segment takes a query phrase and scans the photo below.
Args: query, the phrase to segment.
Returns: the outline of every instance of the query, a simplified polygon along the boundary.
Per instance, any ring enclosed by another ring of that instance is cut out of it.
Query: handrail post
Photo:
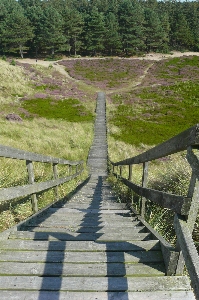
[[[120,172],[120,176],[122,176],[122,166],[119,166]]]
[[[192,168],[192,173],[190,181],[189,188],[187,196],[188,198],[192,198],[191,206],[187,218],[187,224],[189,228],[191,235],[194,228],[194,226],[197,216],[199,208],[199,180],[197,172],[198,172],[197,164],[199,164],[199,161],[197,156],[193,153],[191,145],[187,150],[187,159],[189,163]],[[181,275],[183,272],[184,268],[184,264],[185,264],[183,256],[178,240],[177,239],[176,250],[179,251],[179,256],[176,268],[176,275]]]
[[[131,181],[132,179],[132,165],[133,164],[129,165],[129,175],[128,180]]]
[[[149,162],[144,162],[143,164],[143,168],[142,183],[142,187],[144,187],[144,189],[147,185],[148,173],[148,166]],[[145,197],[141,197],[141,215],[144,219],[145,215],[145,209],[146,199]]]
[[[32,161],[26,160],[26,164],[28,173],[29,181],[30,184],[34,184],[34,172],[33,165]],[[34,213],[38,212],[38,206],[36,194],[32,194],[31,197],[32,210],[33,212]]]
[[[187,197],[192,198],[191,206],[189,212],[187,219],[187,223],[191,233],[192,233],[197,216],[199,208],[199,161],[198,156],[194,154],[191,147],[190,146],[187,150],[187,158],[189,163],[192,168],[192,174],[189,187],[188,193]]]
[[[58,175],[57,166],[58,164],[57,163],[53,163],[53,175],[55,180],[58,179]],[[54,188],[55,198],[57,201],[59,197],[58,189],[58,185],[57,184]]]
[[[69,166],[69,176],[71,176],[72,170],[72,166],[70,164]]]

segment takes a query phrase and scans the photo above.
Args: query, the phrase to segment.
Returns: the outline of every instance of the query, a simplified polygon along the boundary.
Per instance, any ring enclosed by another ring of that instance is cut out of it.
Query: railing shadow
[[[42,276],[42,281],[38,298],[38,300],[45,300],[44,291],[51,290],[57,293],[53,293],[53,300],[59,300],[60,296],[60,291],[62,287],[63,278],[66,278],[64,274],[66,267],[65,251],[67,251],[68,244],[72,241],[93,241],[96,243],[104,245],[104,250],[106,254],[106,274],[104,274],[107,279],[107,300],[113,299],[113,295],[116,292],[122,292],[122,300],[128,300],[128,280],[125,262],[125,253],[131,254],[132,243],[128,242],[122,242],[123,246],[120,248],[120,242],[102,240],[104,233],[99,232],[104,226],[100,211],[102,209],[103,195],[103,180],[102,176],[98,176],[91,201],[86,210],[99,210],[99,213],[90,213],[90,211],[86,212],[78,227],[78,234],[72,234],[61,232],[35,232],[34,240],[42,240],[44,236],[49,240],[49,244],[47,251],[44,270]],[[43,215],[41,219],[38,219],[38,223],[34,225],[36,227],[53,215],[53,211],[52,214]],[[118,249],[119,253],[119,263],[118,260],[118,253],[116,258],[113,257]],[[92,232],[88,232],[88,226],[92,226]],[[145,250],[141,247],[137,246],[135,250]],[[125,213],[120,217],[125,219]],[[79,209],[80,213],[86,209]],[[60,241],[62,241],[61,249],[59,249],[60,245]],[[132,255],[136,256],[136,251],[134,251]],[[84,287],[85,292],[88,287]],[[138,254],[138,259],[141,259]],[[35,229],[33,225],[32,230]],[[56,240],[50,240],[51,239],[58,239]],[[72,274],[68,275],[72,277]]]

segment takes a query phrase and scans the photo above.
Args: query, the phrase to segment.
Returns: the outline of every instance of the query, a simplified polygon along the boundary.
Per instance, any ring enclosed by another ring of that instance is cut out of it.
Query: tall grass
[[[14,102],[18,101],[18,98],[24,96],[24,94],[33,92],[33,90],[30,84],[30,80],[29,77],[25,76],[25,74],[22,68],[18,66],[14,66],[5,61],[1,60],[0,61],[0,79],[1,77],[0,84],[0,103],[1,105],[7,103]]]

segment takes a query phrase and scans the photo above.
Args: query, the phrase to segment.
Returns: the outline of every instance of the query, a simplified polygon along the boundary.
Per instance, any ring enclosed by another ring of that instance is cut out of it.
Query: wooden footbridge
[[[193,243],[191,235],[197,214],[199,203],[199,189],[198,184],[199,162],[192,149],[199,146],[199,137],[198,126],[193,127],[180,135],[153,149],[136,157],[112,164],[114,173],[131,189],[143,198],[141,215],[118,201],[107,181],[107,153],[105,103],[105,93],[99,93],[97,100],[95,131],[94,141],[88,156],[88,166],[90,170],[90,177],[78,187],[69,200],[60,200],[37,213],[37,193],[54,187],[57,198],[57,186],[79,175],[82,170],[82,162],[74,162],[26,152],[0,145],[0,156],[8,157],[26,161],[29,176],[29,185],[0,189],[0,201],[6,201],[29,194],[32,198],[32,204],[34,215],[27,220],[0,234],[0,300],[7,300],[64,300],[146,300],[165,299],[176,300],[181,299],[188,300],[199,299],[199,262],[198,255]],[[193,170],[188,197],[177,196],[146,188],[147,162],[188,148],[188,160]],[[175,211],[174,224],[178,240],[176,248],[173,248],[144,221],[144,210],[146,198]],[[41,183],[35,183],[32,164],[35,160],[53,164],[54,179]],[[142,186],[135,185],[132,181],[132,164],[143,163],[143,181]],[[57,164],[64,164],[70,167],[70,174],[63,178],[57,178]],[[129,167],[129,178],[122,178],[122,167],[125,165]],[[189,276],[182,276],[185,261]],[[117,174],[115,166],[120,166]]]

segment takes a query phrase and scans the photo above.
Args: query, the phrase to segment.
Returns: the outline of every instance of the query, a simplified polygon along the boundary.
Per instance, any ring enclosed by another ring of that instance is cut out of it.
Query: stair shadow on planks
[[[48,246],[47,251],[36,251],[31,250],[25,253],[18,252],[18,260],[28,265],[27,274],[22,274],[18,273],[18,276],[28,275],[37,278],[34,288],[30,282],[30,289],[38,289],[40,291],[36,299],[40,300],[44,300],[44,292],[51,291],[54,300],[60,299],[59,291],[80,291],[84,292],[91,291],[108,291],[107,299],[119,299],[121,298],[113,298],[113,292],[122,293],[122,300],[128,300],[128,293],[124,293],[133,287],[128,287],[129,276],[148,276],[147,272],[150,270],[150,274],[154,276],[160,276],[164,275],[164,267],[161,253],[158,241],[150,241],[150,233],[144,232],[145,230],[141,224],[137,222],[135,217],[130,215],[130,211],[124,207],[124,205],[116,202],[116,197],[112,194],[106,194],[110,189],[103,176],[91,177],[90,181],[77,193],[68,202],[56,205],[48,209],[45,215],[36,218],[24,227],[22,232],[14,232],[10,234],[10,239],[20,239],[34,240],[37,245],[48,241]],[[122,223],[127,229],[131,228],[131,236],[127,242]],[[150,247],[150,251],[146,251],[146,247]],[[83,217],[78,219],[80,213]],[[75,204],[80,208],[74,208]],[[44,264],[43,270],[40,264]],[[83,199],[85,192],[87,196]],[[89,195],[88,193],[89,188],[91,190]],[[145,243],[144,247],[140,246]],[[147,245],[149,241],[150,246]]]

